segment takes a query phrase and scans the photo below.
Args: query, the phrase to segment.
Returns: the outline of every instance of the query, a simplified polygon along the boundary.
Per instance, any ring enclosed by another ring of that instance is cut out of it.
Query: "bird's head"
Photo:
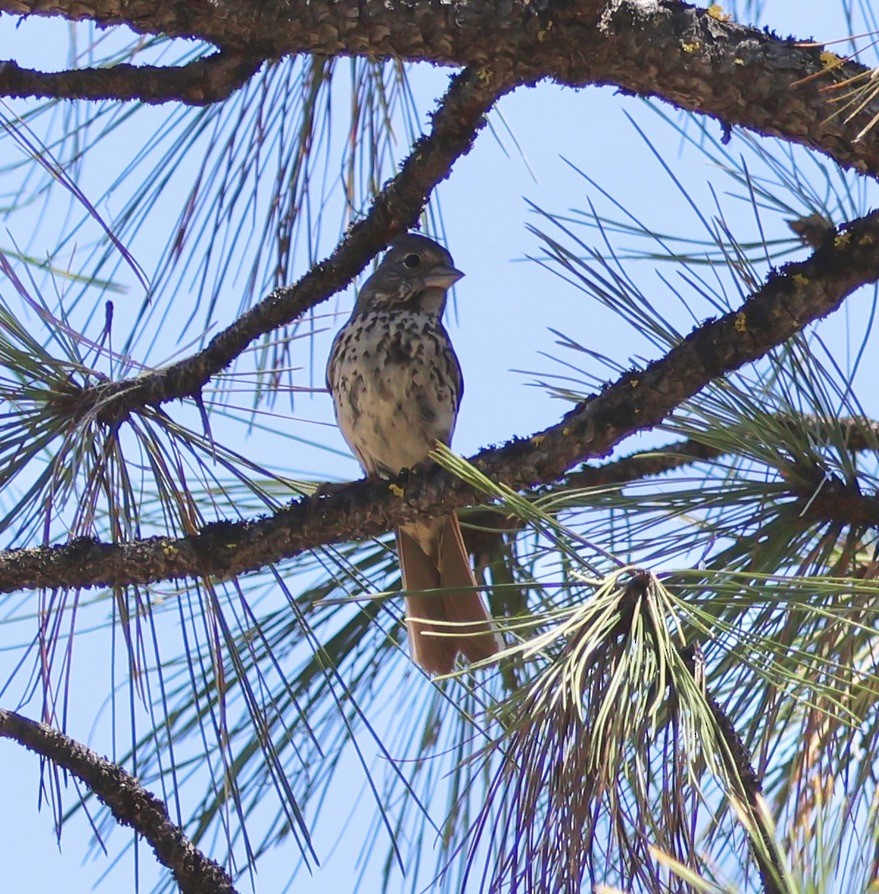
[[[379,310],[416,310],[441,316],[445,307],[447,290],[465,274],[454,267],[451,255],[446,249],[432,240],[417,234],[406,234],[393,241],[377,269],[360,290],[355,308],[355,314]]]

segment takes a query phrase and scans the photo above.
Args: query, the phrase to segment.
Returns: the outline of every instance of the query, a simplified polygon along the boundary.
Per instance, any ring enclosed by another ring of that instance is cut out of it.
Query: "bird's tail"
[[[406,596],[407,625],[412,659],[430,674],[445,674],[453,669],[457,653],[462,652],[470,662],[489,658],[503,648],[503,643],[476,587],[476,583],[456,514],[401,527],[397,532],[398,551]],[[416,591],[435,589],[445,592],[421,593]]]

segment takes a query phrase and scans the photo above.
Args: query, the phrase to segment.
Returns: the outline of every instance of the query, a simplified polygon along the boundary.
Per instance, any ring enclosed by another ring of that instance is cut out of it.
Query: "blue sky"
[[[587,207],[589,200],[608,206],[575,168],[583,170],[650,227],[685,234],[698,233],[698,219],[627,116],[632,115],[708,216],[716,213],[708,183],[716,184],[724,211],[740,239],[757,238],[758,227],[748,205],[722,193],[728,185],[698,152],[683,145],[679,135],[640,102],[616,95],[611,89],[561,90],[549,83],[505,97],[492,117],[497,136],[485,130],[472,153],[457,162],[452,176],[439,190],[447,244],[464,276],[458,287],[449,325],[465,374],[466,391],[453,447],[463,454],[554,423],[566,407],[533,383],[540,375],[564,371],[551,357],[570,359],[601,380],[613,376],[598,360],[560,350],[551,329],[558,329],[624,366],[657,356],[646,340],[636,337],[612,314],[541,266],[523,260],[541,251],[540,242],[526,227],[540,222],[529,201],[554,214]],[[104,857],[81,864],[91,833],[84,822],[67,824],[59,849],[55,846],[49,810],[37,811],[38,761],[7,742],[3,748],[5,798],[17,809],[5,812],[0,854],[10,890],[88,891],[109,866]],[[302,445],[291,455],[289,445],[264,432],[253,435],[242,448],[269,463],[283,456],[286,467],[319,480],[358,478],[359,470],[333,426],[329,397],[317,393],[297,395],[294,409],[296,430],[308,439],[338,450],[338,454]],[[306,894],[355,889],[355,858],[372,815],[371,802],[365,797],[334,853],[312,877],[302,872],[290,889]],[[764,18],[778,33],[837,38],[846,34],[835,5],[772,1]],[[102,740],[91,721],[105,696],[107,655],[96,654],[86,638],[76,659],[83,682],[68,729],[84,741]],[[118,168],[132,154],[131,130],[103,148],[102,163],[86,165],[78,184],[102,213],[113,214],[113,199],[99,202]],[[328,341],[351,307],[351,293],[333,299],[325,308],[339,313],[312,342],[302,342],[300,383],[321,385]],[[22,64],[40,66],[47,41],[63,51],[67,32],[54,23],[35,22],[15,31],[13,53]],[[172,198],[141,226],[129,248],[148,273],[171,223]],[[640,262],[637,279],[665,313],[676,317],[685,333],[692,324],[649,262]],[[864,324],[857,308],[846,309],[822,329],[842,359]],[[278,891],[298,855],[280,848],[261,865],[256,890]],[[444,89],[447,73],[424,65],[412,77],[424,112]],[[347,814],[353,792],[362,787],[362,774],[352,765],[337,782],[341,817]],[[136,866],[125,855],[101,890],[131,890]],[[340,832],[329,818],[318,826],[318,849],[325,855]],[[146,890],[156,876],[151,854],[142,846],[137,871]],[[8,222],[8,234],[18,243],[29,243],[27,216],[17,216]],[[220,326],[233,318],[239,300],[239,284],[229,283],[227,308],[217,313]],[[761,221],[768,235],[787,235],[782,215],[769,215]],[[116,299],[124,321],[124,302],[139,303],[138,285],[129,274],[127,296]],[[372,865],[361,890],[376,890],[379,869]],[[163,349],[168,355],[178,349],[171,326]],[[0,19],[0,35],[11,41],[10,21]],[[153,110],[143,120],[158,122],[165,111]],[[875,361],[862,374],[876,376]],[[708,312],[694,303],[694,314],[704,316]],[[0,153],[14,152],[6,139]],[[114,845],[129,833],[114,834]],[[288,425],[282,415],[273,425]]]

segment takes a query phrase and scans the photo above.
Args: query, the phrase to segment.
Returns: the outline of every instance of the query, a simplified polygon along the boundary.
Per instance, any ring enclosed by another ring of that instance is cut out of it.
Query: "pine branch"
[[[433,189],[448,176],[455,161],[469,151],[477,134],[485,124],[485,114],[509,86],[503,76],[474,67],[454,76],[433,117],[431,131],[416,142],[400,171],[377,195],[367,214],[350,228],[345,238],[326,260],[314,266],[295,285],[277,289],[213,338],[205,349],[168,367],[130,379],[100,384],[77,394],[63,410],[85,416],[96,414],[101,420],[112,424],[141,408],[199,394],[209,379],[227,366],[256,339],[294,320],[348,284],[391,239],[415,224]]]
[[[828,476],[827,469],[814,465],[809,465],[794,458],[791,462],[796,474],[787,476],[790,496],[800,504],[802,517],[815,522],[863,528],[879,528],[879,494],[863,494],[856,481],[844,481],[835,475]],[[733,452],[689,439],[595,466],[587,466],[569,475],[560,484],[562,489],[592,488],[626,484],[669,473],[698,462],[711,462]],[[838,424],[844,431],[849,450],[856,451],[874,449],[876,443],[867,436],[867,429],[879,431],[879,423],[856,419],[838,420]],[[820,438],[827,425],[823,420],[813,418],[812,423],[816,436]]]
[[[879,280],[879,211],[854,222],[804,260],[772,273],[766,283],[738,309],[698,327],[683,342],[641,371],[627,373],[599,394],[581,402],[556,425],[502,447],[483,450],[470,460],[484,475],[511,488],[525,490],[560,479],[575,464],[605,455],[626,437],[654,426],[708,383],[761,357],[808,325],[837,309],[848,295],[866,283]],[[268,517],[254,521],[215,523],[194,536],[175,539],[160,537],[116,545],[85,539],[54,548],[9,550],[0,555],[0,592],[31,588],[117,586],[188,577],[232,576],[256,569],[317,546],[379,535],[402,523],[476,502],[475,489],[440,469],[391,481],[355,481],[337,493],[301,500]]]
[[[263,65],[264,59],[228,51],[222,51],[178,67],[138,66],[122,63],[107,67],[77,69],[58,72],[43,72],[20,67],[13,61],[0,61],[0,95],[12,98],[31,97],[96,100],[138,100],[145,103],[154,104],[176,101],[191,105],[205,105],[225,99],[244,84]]]
[[[689,439],[647,451],[643,451],[597,466],[586,466],[567,476],[560,485],[566,489],[591,488],[625,484],[666,474],[696,463],[713,461],[725,455],[725,450]]]
[[[764,285],[737,309],[696,328],[684,341],[645,369],[626,374],[599,395],[580,402],[557,425],[497,450],[484,451],[473,461],[486,476],[514,487],[527,487],[560,479],[573,465],[590,457],[601,457],[627,436],[656,426],[673,410],[711,381],[761,357],[816,320],[834,311],[856,288],[879,279],[879,254],[875,249],[879,235],[879,212],[874,212],[849,224],[804,261],[790,264],[770,273]]]
[[[733,450],[720,448],[695,439],[688,439],[630,455],[597,466],[585,466],[567,476],[558,486],[563,489],[583,489],[627,484],[670,473],[700,462],[710,462],[735,454]],[[823,469],[813,467],[807,468],[793,460],[798,472],[810,486],[799,485],[791,493],[811,502],[811,512],[827,520],[848,524],[879,525],[879,502],[874,497],[861,494],[855,486],[827,480]],[[849,450],[856,452],[876,449],[876,438],[879,433],[879,422],[855,418],[835,420],[835,427],[840,430]],[[792,431],[807,425],[819,441],[827,437],[828,426],[825,420],[815,417],[803,417],[789,422]],[[829,508],[835,503],[841,513],[835,515]],[[815,494],[827,486],[825,494]],[[776,418],[777,423],[786,421]]]
[[[775,135],[823,153],[845,167],[879,175],[879,137],[871,126],[879,106],[871,100],[849,118],[840,112],[838,89],[868,75],[865,66],[839,59],[817,47],[723,20],[716,13],[674,0],[619,0],[609,3],[587,0],[571,3],[482,0],[440,4],[425,0],[390,0],[384,3],[362,3],[351,0],[318,0],[305,4],[245,0],[217,2],[126,0],[0,0],[0,9],[19,14],[60,15],[70,20],[92,20],[103,26],[126,24],[138,33],[202,39],[221,47],[246,47],[266,59],[305,52],[322,55],[361,55],[455,66],[473,66],[513,72],[516,85],[532,84],[546,76],[565,86],[612,85],[641,96],[657,96],[678,107],[715,117],[724,129],[740,125],[764,135]]]
[[[879,528],[879,494],[862,494],[856,482],[844,482],[835,475],[828,478],[823,470],[815,469],[805,470],[812,473],[811,480],[807,479],[808,483],[792,489],[802,508],[800,513],[803,517],[826,523],[862,528]]]
[[[236,894],[232,880],[219,865],[202,854],[169,818],[165,804],[141,786],[139,782],[115,764],[57,730],[10,711],[0,709],[0,737],[15,741],[81,780],[109,809],[119,824],[131,827],[151,845],[160,863],[169,869],[183,894]]]
[[[611,4],[598,30],[607,34],[604,41],[593,38],[571,67],[547,73],[561,83],[578,86],[588,83],[615,85],[638,96],[658,97],[678,108],[707,115],[717,120],[724,134],[737,125],[765,136],[777,136],[820,152],[843,167],[879,175],[879,137],[871,124],[879,109],[879,103],[871,102],[850,118],[840,112],[841,87],[870,74],[866,66],[838,58],[812,42],[782,39],[771,33],[720,19],[712,9],[697,8],[674,0],[652,3],[627,0]]]

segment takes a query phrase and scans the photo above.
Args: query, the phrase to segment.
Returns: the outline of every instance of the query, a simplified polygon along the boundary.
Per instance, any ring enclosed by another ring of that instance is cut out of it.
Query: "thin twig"
[[[21,67],[13,61],[0,61],[0,94],[12,98],[40,97],[45,98],[94,100],[138,100],[152,105],[174,101],[190,105],[205,105],[224,100],[253,76],[265,60],[262,56],[253,56],[232,51],[220,51],[180,66],[137,66],[125,63],[99,68],[85,68],[54,72],[38,71]]]
[[[567,476],[559,485],[564,488],[588,488],[630,483],[659,476],[701,462],[711,462],[731,454],[733,450],[723,449],[692,438],[632,454],[597,466],[585,466]],[[851,418],[835,420],[834,425],[842,430],[848,449],[854,452],[877,449],[879,441],[879,422],[862,419]],[[791,427],[807,425],[819,439],[825,436],[830,426],[821,418],[805,416],[795,422],[791,419]]]

